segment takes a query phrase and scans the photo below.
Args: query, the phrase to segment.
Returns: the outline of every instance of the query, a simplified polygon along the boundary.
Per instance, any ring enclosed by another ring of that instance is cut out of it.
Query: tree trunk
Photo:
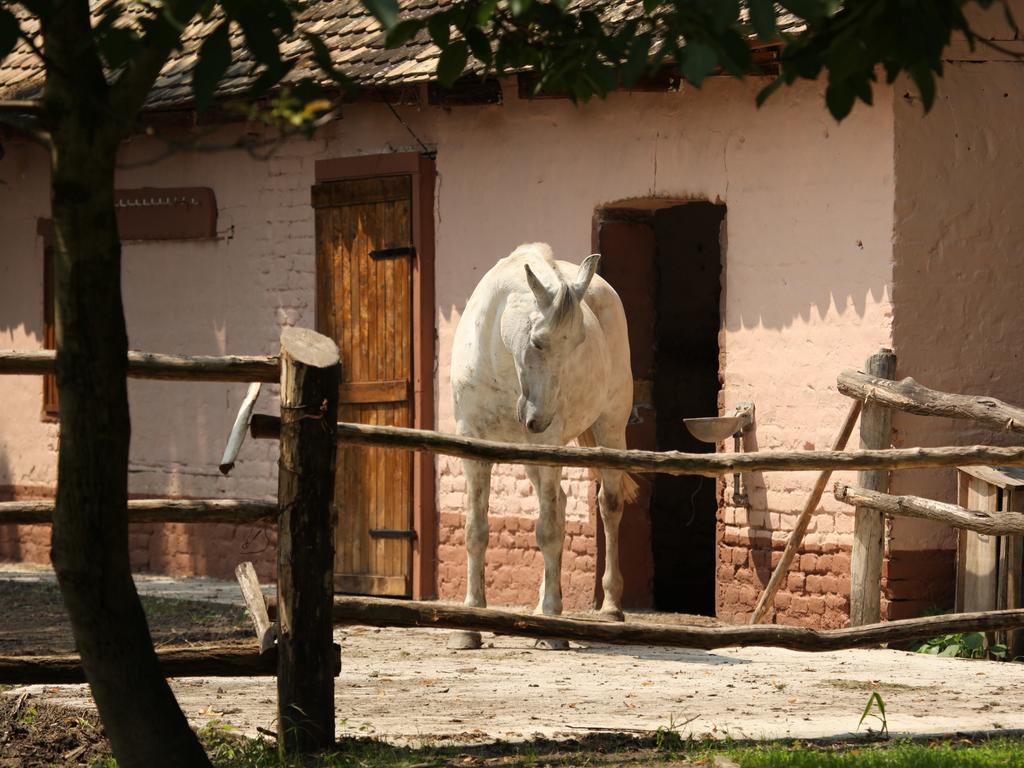
[[[44,21],[45,48],[50,60],[44,101],[52,126],[52,212],[56,245],[56,292],[57,378],[60,401],[60,443],[56,505],[52,530],[52,558],[84,670],[118,764],[123,767],[206,766],[210,764],[187,722],[161,672],[130,571],[127,505],[127,475],[130,429],[126,379],[127,339],[121,295],[121,253],[114,207],[114,165],[123,125],[111,117],[107,84],[93,47],[82,42],[91,39],[88,2],[60,2]]]

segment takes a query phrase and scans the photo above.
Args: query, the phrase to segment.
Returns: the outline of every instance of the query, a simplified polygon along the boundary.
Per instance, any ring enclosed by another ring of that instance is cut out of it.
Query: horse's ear
[[[528,264],[524,265],[526,274],[527,282],[537,301],[538,305],[543,312],[551,306],[553,299],[550,293],[540,280],[536,276]]]
[[[598,252],[587,257],[580,266],[574,283],[572,287],[573,292],[578,300],[582,301],[592,279],[596,273],[601,256]]]

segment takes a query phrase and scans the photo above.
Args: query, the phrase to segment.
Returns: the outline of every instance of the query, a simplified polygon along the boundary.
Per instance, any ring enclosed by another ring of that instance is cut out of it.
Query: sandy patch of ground
[[[335,632],[342,649],[342,673],[335,686],[339,735],[370,735],[409,745],[550,737],[579,737],[599,731],[644,732],[673,728],[681,735],[751,738],[816,738],[853,734],[872,690],[883,695],[891,733],[923,734],[1024,728],[1024,664],[949,659],[891,650],[855,650],[826,653],[805,653],[773,648],[745,648],[714,651],[576,644],[567,652],[538,651],[524,638],[486,636],[483,650],[457,652],[446,650],[444,630],[349,627]],[[171,683],[186,714],[197,727],[217,718],[253,735],[258,727],[275,730],[276,687],[274,678],[177,679]],[[31,697],[76,707],[92,707],[86,686],[32,686]],[[202,590],[195,586],[187,596],[201,598]]]

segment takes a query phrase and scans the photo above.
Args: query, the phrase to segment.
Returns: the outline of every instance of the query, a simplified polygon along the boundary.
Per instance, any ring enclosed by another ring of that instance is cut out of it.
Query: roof
[[[383,87],[422,84],[433,79],[440,53],[425,30],[403,45],[393,49],[385,49],[381,26],[358,0],[312,0],[297,15],[297,30],[319,34],[330,52],[335,66],[364,87]],[[191,102],[191,77],[201,43],[223,18],[215,13],[210,19],[194,21],[185,32],[182,49],[174,53],[160,74],[145,105],[148,110],[181,106]],[[0,67],[0,98],[12,99],[31,98],[39,95],[44,76],[42,64],[22,40]],[[222,97],[240,95],[249,89],[256,77],[254,60],[249,56],[237,25],[232,25],[232,43],[241,53],[228,69],[217,93]],[[641,11],[641,0],[575,0],[574,7],[590,6],[608,23],[620,22]],[[425,15],[441,9],[452,0],[399,0],[403,15]],[[311,59],[305,58],[293,69],[286,80],[323,77]],[[306,43],[298,36],[280,46],[284,57],[295,56],[306,49]],[[38,34],[39,20],[21,9],[19,13],[24,31],[31,36]],[[114,0],[125,3],[126,14],[142,12],[146,5],[128,0]],[[95,14],[107,3],[95,2]]]

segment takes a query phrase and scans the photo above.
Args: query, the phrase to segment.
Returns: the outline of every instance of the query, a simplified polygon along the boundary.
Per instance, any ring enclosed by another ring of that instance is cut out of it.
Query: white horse
[[[454,335],[451,376],[458,434],[494,440],[561,446],[576,438],[583,445],[625,448],[625,426],[632,410],[633,389],[626,321],[621,302],[613,288],[596,273],[600,254],[589,255],[579,266],[554,259],[550,245],[537,243],[520,246],[486,273],[472,294]],[[541,508],[535,534],[545,562],[537,612],[556,616],[563,610],[560,576],[564,535],[566,496],[561,487],[561,467],[526,465],[526,471],[538,495]],[[598,502],[604,526],[606,552],[601,615],[621,622],[622,578],[618,560],[618,533],[624,502],[635,498],[636,483],[619,470],[601,470]],[[469,505],[466,524],[468,606],[485,608],[484,559],[489,534],[488,507],[492,463],[464,459]],[[449,648],[480,648],[480,633],[459,632],[449,638]],[[566,641],[537,642],[539,647],[566,648]]]

